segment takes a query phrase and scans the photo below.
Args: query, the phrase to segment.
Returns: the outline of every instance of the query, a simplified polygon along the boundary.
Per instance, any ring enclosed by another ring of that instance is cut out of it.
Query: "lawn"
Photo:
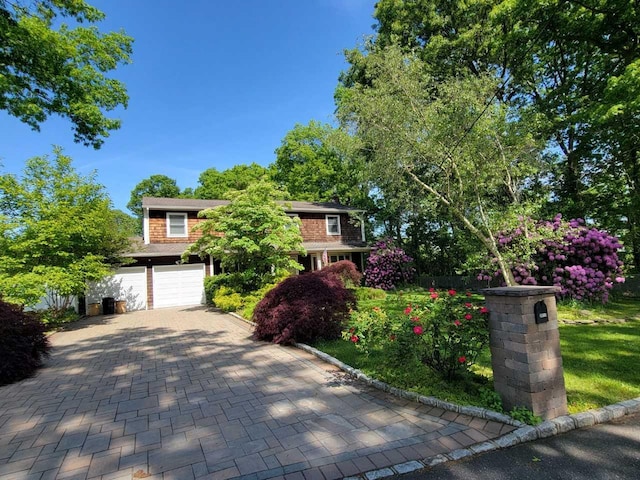
[[[640,299],[625,299],[614,300],[605,306],[564,303],[559,306],[559,319],[564,320],[596,320],[600,323],[560,323],[560,334],[566,386],[570,414],[611,404],[620,401],[640,396],[640,370],[637,366],[640,358]],[[471,377],[455,382],[445,382],[425,367],[415,365],[397,368],[388,364],[381,352],[373,351],[367,356],[357,351],[352,343],[344,340],[318,343],[316,347],[371,376],[398,387],[462,404],[487,406],[486,390],[491,388],[492,375],[488,348],[480,357]],[[419,304],[427,302],[425,292],[420,290],[411,290],[387,295],[385,299],[359,299],[359,309],[370,309],[376,306],[400,314],[409,303]]]

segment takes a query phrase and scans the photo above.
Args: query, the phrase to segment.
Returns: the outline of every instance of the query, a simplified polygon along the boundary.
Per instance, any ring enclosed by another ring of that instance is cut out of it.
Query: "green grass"
[[[640,320],[630,320],[624,323],[585,325],[560,325],[561,347],[569,407],[571,413],[599,407],[640,396],[640,370],[637,365],[640,358]]]
[[[313,346],[353,367],[361,370],[368,375],[402,389],[460,404],[481,406],[479,395],[479,389],[483,387],[492,388],[488,378],[477,375],[473,375],[455,382],[448,382],[440,378],[427,368],[422,365],[411,365],[404,368],[397,368],[389,365],[385,357],[379,352],[374,351],[367,356],[356,350],[352,342],[341,340],[319,342]]]
[[[596,303],[588,304],[572,301],[563,301],[558,303],[558,316],[559,320],[580,321],[578,320],[599,321],[610,321],[640,319],[640,299],[628,298],[614,298],[605,305]]]
[[[640,310],[640,299],[626,299],[615,299],[606,305],[563,304],[559,306],[559,318],[570,320],[582,319],[616,321],[612,323],[582,324],[560,324],[560,336],[569,411],[574,413],[604,406],[640,396]],[[488,349],[480,356],[471,376],[458,382],[445,382],[424,366],[416,365],[401,369],[389,366],[379,352],[373,352],[368,356],[356,350],[352,343],[344,340],[318,343],[316,347],[373,377],[397,387],[461,404],[482,405],[480,391],[484,385],[491,389],[492,376],[490,354]],[[360,308],[372,308],[377,305],[389,312],[401,313],[408,303],[420,304],[426,301],[426,293],[418,289],[406,290],[402,295],[390,294],[384,299],[359,301]]]

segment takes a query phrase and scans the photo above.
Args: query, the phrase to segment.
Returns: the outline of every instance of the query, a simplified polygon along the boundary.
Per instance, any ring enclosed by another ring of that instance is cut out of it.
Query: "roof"
[[[134,258],[139,257],[151,257],[174,256],[181,256],[190,244],[191,243],[167,243],[145,244],[143,243],[141,238],[136,238],[136,242],[132,242],[132,251],[124,254],[125,257],[130,257]]]
[[[172,243],[150,244],[143,244],[141,238],[136,238],[133,244],[132,252],[128,252],[123,256],[132,258],[143,257],[181,256],[191,243]],[[355,252],[359,251],[363,252],[367,252],[372,249],[363,242],[344,243],[338,242],[303,242],[303,247],[308,253],[321,252],[325,250],[328,252],[339,252],[350,251]]]
[[[143,197],[142,202],[142,208],[168,210],[197,211],[229,204],[229,200],[209,200],[178,198],[154,197]],[[363,212],[363,210],[332,202],[314,202],[292,201],[281,201],[277,203],[291,205],[286,210],[292,212],[319,213],[361,212]]]
[[[368,247],[365,242],[342,243],[334,242],[303,242],[303,246],[308,253],[318,252],[322,252],[326,249],[329,252],[358,251],[365,252],[371,251],[371,247]]]

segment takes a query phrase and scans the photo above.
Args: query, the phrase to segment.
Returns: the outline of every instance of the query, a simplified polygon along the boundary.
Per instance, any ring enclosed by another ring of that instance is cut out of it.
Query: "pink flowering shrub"
[[[617,238],[606,232],[593,227],[588,227],[582,219],[563,221],[560,214],[550,222],[546,221],[533,224],[529,219],[521,219],[521,225],[511,231],[501,233],[498,237],[499,247],[506,252],[515,249],[525,241],[527,236],[535,240],[528,258],[515,263],[511,269],[517,283],[524,285],[552,285],[561,287],[560,297],[578,300],[596,300],[606,303],[614,283],[624,282],[622,269],[623,263],[618,257],[618,252],[622,247]],[[482,280],[490,280],[491,272],[485,271],[478,278]],[[493,276],[498,277],[502,274],[493,271]]]
[[[354,343],[357,349],[367,354],[374,349],[385,351],[392,363],[405,366],[415,362],[419,362],[431,368],[445,378],[450,379],[468,371],[489,341],[488,320],[488,309],[465,295],[461,295],[453,290],[438,292],[432,289],[430,298],[425,305],[409,305],[399,314],[388,314],[384,309],[377,307],[367,311],[357,311],[352,313],[348,329],[343,331],[342,337]]]
[[[366,286],[387,290],[391,290],[395,288],[399,285],[408,283],[412,281],[415,274],[415,270],[412,266],[413,258],[407,255],[404,250],[394,245],[392,239],[387,239],[377,242],[372,248],[371,253],[368,258],[364,274]]]

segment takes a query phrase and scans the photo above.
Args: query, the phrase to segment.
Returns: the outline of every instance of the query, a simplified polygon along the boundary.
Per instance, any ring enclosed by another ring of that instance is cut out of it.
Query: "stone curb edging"
[[[455,461],[474,455],[510,447],[538,439],[547,438],[574,430],[612,421],[627,415],[640,412],[640,397],[600,408],[574,414],[561,416],[541,423],[536,426],[531,426],[515,420],[507,415],[479,407],[463,406],[440,400],[434,397],[426,396],[396,388],[384,382],[371,378],[362,372],[321,351],[303,343],[294,343],[293,346],[309,353],[339,368],[348,374],[374,387],[396,396],[441,409],[516,426],[517,429],[496,439],[474,444],[468,447],[429,457],[423,460],[414,460],[379,469],[369,471],[357,476],[344,477],[344,480],[375,480],[399,474],[404,474],[450,461]],[[254,323],[235,313],[229,313],[234,317],[255,327]]]

